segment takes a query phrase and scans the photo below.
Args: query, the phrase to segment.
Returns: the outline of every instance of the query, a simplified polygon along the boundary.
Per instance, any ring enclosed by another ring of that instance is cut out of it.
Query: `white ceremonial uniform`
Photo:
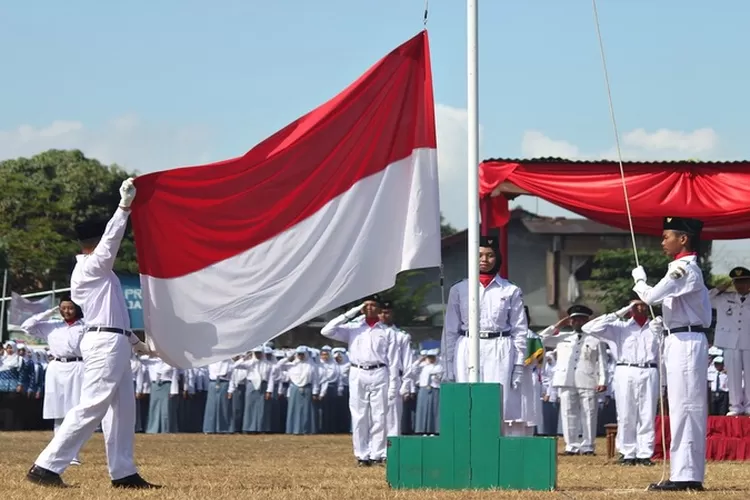
[[[521,289],[497,274],[487,287],[480,286],[479,300],[480,372],[479,381],[487,383],[500,383],[503,387],[503,418],[506,423],[521,420],[521,388],[513,388],[511,383],[515,367],[522,374],[526,353],[528,328]],[[446,380],[453,379],[460,383],[469,383],[468,300],[468,280],[464,279],[451,287],[447,304],[441,343]]]
[[[385,460],[387,443],[386,414],[389,402],[398,397],[399,348],[394,330],[379,322],[371,326],[362,318],[349,322],[350,311],[331,320],[321,331],[322,336],[349,344],[349,405],[352,421],[352,433],[354,454],[359,461]]]
[[[695,255],[687,255],[670,262],[666,276],[653,287],[640,280],[632,288],[647,305],[661,304],[665,331],[664,350],[663,354],[666,372],[671,439],[670,450],[670,480],[674,482],[703,482],[705,475],[708,404],[707,384],[708,344],[705,333],[693,329],[709,328],[712,320],[710,299]]]
[[[641,326],[633,319],[624,320],[615,313],[598,316],[581,327],[583,332],[615,344],[617,356],[612,385],[617,410],[618,428],[617,436],[618,448],[624,459],[650,459],[653,454],[655,439],[655,419],[659,394],[659,338],[649,327],[651,321],[647,321]]]
[[[723,349],[723,355],[728,381],[729,403],[729,415],[750,415],[750,300],[747,300],[750,295],[741,296],[738,292],[721,292],[715,288],[708,292],[712,307],[717,311],[717,319],[715,331],[714,345]]]
[[[83,379],[84,367],[80,347],[81,340],[85,327],[83,321],[78,320],[70,325],[62,320],[44,320],[48,312],[44,312],[31,317],[22,323],[21,329],[47,343],[49,347],[49,353],[52,357],[47,367],[44,384],[43,419],[55,419],[54,427],[56,431],[67,412],[79,403]]]
[[[109,474],[114,481],[137,473],[133,455],[135,428],[135,398],[130,362],[132,346],[139,339],[130,333],[130,321],[120,280],[112,270],[127,224],[129,212],[118,208],[109,222],[96,248],[88,255],[79,254],[71,278],[71,299],[81,307],[88,328],[79,345],[85,363],[80,403],[69,411],[58,431],[36,460],[35,465],[59,474],[65,470],[100,423],[104,437]],[[116,334],[105,329],[120,330]]]
[[[397,345],[398,362],[398,370],[397,391],[400,395],[404,379],[404,375],[410,366],[411,352],[411,336],[397,327],[390,325],[394,332]],[[399,436],[401,433],[401,418],[403,410],[403,400],[400,396],[389,401],[386,419],[387,425],[387,436]]]
[[[571,331],[560,333],[556,348],[557,358],[551,383],[557,390],[560,406],[562,429],[567,453],[594,453],[597,424],[598,408],[596,386],[607,386],[607,358],[605,350],[605,344],[592,335],[580,334]],[[538,334],[545,340],[553,336],[555,329],[553,325]],[[580,441],[578,435],[579,429],[582,435]]]

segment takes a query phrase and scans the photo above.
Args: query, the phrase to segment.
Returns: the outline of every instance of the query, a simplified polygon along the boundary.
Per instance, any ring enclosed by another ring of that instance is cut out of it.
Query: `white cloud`
[[[79,149],[88,157],[95,158],[107,164],[116,163],[130,170],[137,170],[143,173],[186,165],[200,164],[209,161],[210,135],[207,129],[196,126],[174,126],[145,122],[133,114],[126,114],[115,118],[100,127],[89,127],[78,121],[58,120],[39,128],[29,125],[22,125],[12,130],[0,130],[0,160],[22,157],[29,157],[50,149]]]
[[[647,151],[665,151],[694,154],[704,153],[713,151],[718,144],[718,135],[713,129],[709,128],[698,129],[692,132],[688,132],[665,129],[659,129],[651,134],[640,128],[627,133],[623,135],[623,142],[626,146],[641,149]]]
[[[581,154],[577,146],[563,140],[555,140],[550,138],[538,131],[531,130],[524,133],[522,140],[521,148],[523,156],[528,158],[551,157],[557,157],[569,159],[581,159]]]
[[[698,155],[702,159],[716,158],[719,143],[718,135],[712,128],[702,128],[690,132],[675,130],[659,129],[649,134],[643,127],[621,134],[621,151],[623,160],[668,160],[690,159]],[[614,160],[618,158],[617,151],[614,146],[604,151],[583,152],[579,147],[565,140],[551,138],[536,130],[526,130],[522,138],[522,155],[527,158],[544,157],[560,157],[573,160],[590,160],[605,159]]]

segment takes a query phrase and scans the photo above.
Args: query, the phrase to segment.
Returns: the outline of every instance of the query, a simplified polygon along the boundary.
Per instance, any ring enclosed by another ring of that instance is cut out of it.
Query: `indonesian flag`
[[[137,195],[131,210],[141,278],[145,331],[164,360],[175,367],[184,368],[205,365],[246,351],[317,316],[393,286],[399,271],[440,266],[440,218],[434,104],[427,32],[422,32],[384,57],[340,94],[265,140],[241,157],[217,163],[153,173],[136,178]]]

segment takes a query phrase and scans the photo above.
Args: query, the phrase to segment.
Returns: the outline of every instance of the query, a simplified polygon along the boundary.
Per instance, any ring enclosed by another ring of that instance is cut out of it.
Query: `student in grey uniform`
[[[150,380],[150,393],[149,410],[146,433],[150,434],[165,433],[174,433],[178,431],[177,422],[177,405],[179,393],[178,370],[168,364],[156,356],[152,356],[144,362]]]
[[[231,400],[231,406],[232,416],[230,420],[230,433],[240,433],[242,429],[245,410],[246,383],[248,372],[246,368],[243,364],[249,353],[245,353],[245,357],[237,356],[233,358],[234,364],[227,393],[227,397]],[[263,348],[258,348],[261,352]]]
[[[213,363],[208,366],[208,384],[207,399],[204,413],[203,428],[203,432],[207,434],[224,433],[229,433],[230,427],[230,421],[232,417],[230,400],[228,397],[228,389],[234,361],[228,359]]]
[[[314,401],[318,399],[320,389],[317,368],[309,359],[309,349],[305,346],[299,346],[293,355],[278,362],[279,367],[287,373],[290,382],[286,426],[286,434],[314,434],[316,429],[316,418],[314,406]]]
[[[426,355],[413,363],[418,366],[413,368],[417,373],[419,390],[417,396],[416,415],[414,429],[416,434],[427,435],[439,434],[439,421],[440,387],[443,375],[443,367],[437,360],[439,349],[432,349],[427,351]]]

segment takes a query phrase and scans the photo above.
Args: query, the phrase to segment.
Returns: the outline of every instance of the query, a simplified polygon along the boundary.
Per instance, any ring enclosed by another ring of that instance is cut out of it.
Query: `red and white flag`
[[[324,313],[392,286],[400,271],[440,266],[440,216],[434,104],[427,32],[422,32],[387,55],[336,97],[297,120],[234,160],[153,173],[136,178],[137,195],[131,210],[141,278],[145,330],[166,362],[180,368],[205,365],[243,352]]]

